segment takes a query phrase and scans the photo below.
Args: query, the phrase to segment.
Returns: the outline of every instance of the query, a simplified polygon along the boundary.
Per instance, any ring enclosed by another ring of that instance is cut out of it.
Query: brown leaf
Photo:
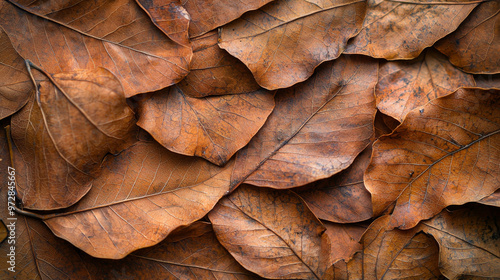
[[[361,251],[363,248],[359,242],[367,227],[362,224],[341,224],[326,222],[325,224],[326,230],[326,234],[328,235],[331,242],[331,263],[335,263],[341,260],[348,262],[353,256],[357,251]]]
[[[292,88],[279,91],[276,95],[276,107],[262,128],[247,146],[237,154],[236,166],[231,178],[233,187],[244,181],[249,184],[279,188],[287,188],[299,186],[321,179],[329,177],[348,167],[359,153],[370,143],[373,132],[373,121],[376,110],[373,92],[375,87],[378,62],[366,57],[343,56],[336,60],[321,65],[311,79]]]
[[[262,126],[274,107],[274,93],[263,89],[245,94],[206,97],[201,99],[186,96],[183,86],[176,86],[163,90],[157,93],[150,98],[140,103],[138,112],[139,118],[138,125],[146,130],[162,145],[172,151],[186,155],[202,157],[217,165],[223,165],[240,149],[247,144]]]
[[[420,229],[416,228],[407,231],[387,228],[390,221],[390,216],[382,216],[371,224],[362,239],[364,248],[363,257],[363,275],[365,280],[376,279],[437,279],[440,275],[438,264],[439,259],[438,250],[438,246],[435,240],[423,233],[418,233]]]
[[[168,151],[155,142],[146,142],[140,141],[115,157],[108,155],[102,166],[102,172],[92,183],[92,188],[84,198],[66,211],[47,217],[45,222],[57,236],[67,240],[87,253],[96,257],[118,259],[137,249],[154,245],[164,239],[172,230],[189,224],[203,217],[229,189],[229,176],[233,165],[229,164],[223,169],[209,163],[202,159],[182,156]]]
[[[370,193],[366,190],[363,181],[364,172],[369,163],[371,154],[371,147],[369,146],[357,157],[349,168],[329,178],[314,183],[303,191],[298,191],[299,196],[301,196],[308,205],[313,213],[319,218],[325,220],[338,223],[349,223],[363,221],[372,217],[372,209]]]
[[[451,95],[431,101],[423,107],[410,112],[403,123],[390,135],[381,137],[373,146],[372,161],[365,174],[365,185],[371,193],[375,213],[379,213],[396,201],[396,206],[392,215],[391,225],[406,229],[414,227],[420,220],[430,218],[449,205],[476,201],[493,193],[500,185],[500,169],[496,162],[500,156],[500,93],[494,90],[460,89]]]
[[[379,110],[377,110],[377,111],[374,122],[374,127],[375,131],[374,140],[379,139],[382,135],[386,135],[392,133],[392,132],[400,123],[400,122],[393,118],[389,116],[384,114]]]
[[[42,3],[22,0],[16,2],[8,0],[0,4],[0,24],[5,30],[13,42],[14,46],[23,57],[32,61],[50,73],[70,72],[80,69],[107,68],[116,75],[122,84],[127,98],[139,93],[161,89],[179,81],[186,75],[192,52],[190,47],[183,46],[171,40],[152,23],[146,13],[132,0],[104,1],[46,1]]]
[[[493,74],[495,75],[490,74],[486,74],[482,75],[478,74],[479,75],[474,75],[474,79],[477,87],[483,88],[486,89],[500,89],[500,74]]]
[[[479,203],[492,206],[500,207],[500,189],[497,190],[497,191],[490,195],[478,201]]]
[[[499,243],[500,229],[498,223],[500,220],[500,213],[496,208],[483,206],[463,209],[451,212],[444,211],[437,215],[432,220],[423,222],[422,228],[426,233],[430,234],[438,241],[440,249],[440,269],[444,276],[451,280],[458,279],[472,279],[472,277],[483,277],[489,279],[500,278],[500,241]]]
[[[237,190],[227,197],[222,199],[209,214],[217,237],[222,244],[245,268],[266,278],[279,279],[321,279],[328,265],[330,265],[329,258],[330,242],[327,234],[324,234],[325,228],[317,218],[309,210],[303,201],[291,192],[245,186],[240,186]]]
[[[357,0],[319,0],[315,1],[297,0],[277,0],[256,11],[245,14],[239,19],[223,27],[221,33],[221,41],[220,46],[239,59],[251,70],[257,82],[263,87],[269,89],[276,89],[289,87],[310,77],[317,66],[325,61],[336,59],[343,52],[348,39],[356,35],[360,28],[365,14],[366,5],[365,1]]]
[[[191,21],[189,31],[191,37],[196,37],[236,19],[240,17],[244,13],[248,11],[255,10],[264,5],[272,1],[273,0],[234,1],[230,0],[183,0],[182,3],[191,16]]]
[[[3,77],[0,81],[0,120],[11,115],[20,109],[27,103],[29,96],[34,90],[34,88],[26,67],[24,59],[19,55],[13,47],[11,42],[4,30],[0,26],[0,77]]]
[[[53,76],[52,82],[46,81],[41,82],[37,96],[32,98],[24,108],[12,117],[12,137],[20,153],[16,153],[14,167],[20,171],[17,180],[17,187],[25,207],[32,209],[48,210],[68,207],[78,201],[91,188],[88,184],[97,171],[102,160],[107,153],[117,153],[126,145],[135,121],[134,114],[127,104],[119,81],[108,71],[102,68],[96,68],[96,70],[57,74]]]
[[[437,43],[436,48],[449,57],[451,63],[469,73],[484,74],[500,73],[500,58],[498,54],[500,53],[500,1],[483,1],[471,14],[456,31]]]
[[[242,62],[232,56],[218,46],[218,34],[215,32],[211,32],[192,40],[193,46],[193,58],[191,62],[191,66],[190,73],[178,84],[186,95],[193,97],[203,97],[211,95],[221,95],[247,93],[260,89],[260,87],[256,82],[251,73]]]
[[[459,87],[475,86],[473,76],[465,73],[452,66],[444,56],[433,49],[429,49],[414,60],[408,61],[391,61],[381,63],[379,73],[379,80],[375,92],[377,100],[377,106],[380,111],[400,121],[402,121],[408,112],[418,107],[423,105],[436,98],[441,97],[456,91]]]
[[[368,0],[367,13],[360,33],[350,41],[346,48],[345,53],[354,54],[362,54],[378,58],[384,58],[389,60],[402,59],[415,59],[426,48],[431,46],[437,41],[455,30],[477,5],[477,3],[465,3],[460,6],[460,2],[471,2],[467,0],[458,0],[451,5],[447,5],[448,0],[442,0],[432,1],[432,4],[425,5],[426,1],[420,0],[412,1]]]

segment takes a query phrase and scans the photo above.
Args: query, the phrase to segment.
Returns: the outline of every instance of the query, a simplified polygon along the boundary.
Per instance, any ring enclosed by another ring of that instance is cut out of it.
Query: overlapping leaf
[[[86,1],[72,0],[63,2],[46,1],[42,3],[27,1],[2,1],[0,8],[0,24],[8,34],[17,50],[24,58],[29,59],[50,73],[69,72],[81,69],[106,68],[118,77],[124,88],[127,98],[139,93],[161,89],[181,80],[187,73],[192,51],[190,47],[181,45],[169,38],[152,23],[146,13],[132,0],[106,1]],[[181,8],[174,15],[185,21],[185,11]],[[177,21],[176,17],[169,20]]]
[[[237,154],[236,166],[231,179],[233,187],[244,181],[249,184],[279,188],[288,188],[302,185],[328,177],[348,167],[359,153],[369,144],[373,131],[373,121],[375,114],[374,88],[377,81],[378,62],[365,57],[343,56],[338,59],[324,64],[317,69],[317,73],[306,82],[285,90],[278,91],[276,95],[276,107],[265,124],[249,144]]]
[[[305,203],[292,193],[248,186],[241,186],[229,196],[221,200],[209,215],[218,239],[222,244],[245,268],[266,278],[279,279],[321,279],[327,267],[330,263],[329,259],[330,241],[321,222],[310,212]]]
[[[365,14],[366,5],[365,1],[355,0],[320,0],[316,1],[294,0],[277,0],[256,11],[245,14],[239,19],[223,27],[221,33],[221,41],[220,46],[239,59],[251,70],[257,82],[263,87],[269,89],[275,89],[288,87],[305,80],[311,76],[314,70],[320,63],[337,58],[343,51],[348,39],[356,35],[360,28]]]
[[[366,229],[366,227],[361,224],[341,224],[326,222],[325,224],[326,230],[326,234],[329,236],[331,244],[331,254],[330,260],[333,264],[341,260],[348,262],[353,256],[357,251],[361,251],[363,249],[360,243],[359,243],[362,236]]]
[[[392,217],[391,225],[406,229],[415,226],[420,220],[430,218],[449,205],[476,201],[493,193],[500,185],[500,171],[498,163],[500,156],[500,94],[497,90],[460,89],[451,95],[431,101],[425,106],[409,113],[403,123],[390,135],[381,137],[373,146],[372,161],[365,174],[365,185],[372,195],[373,207],[376,215],[395,202],[396,204]]]
[[[492,75],[490,74],[487,74],[483,75],[474,75],[474,79],[476,83],[476,86],[481,88],[488,89],[500,89],[500,74],[496,74]]]
[[[41,82],[36,97],[32,96],[28,104],[19,112],[12,117],[12,136],[19,152],[15,157],[14,167],[20,170],[16,180],[18,184],[17,189],[26,208],[44,210],[64,208],[76,203],[91,188],[88,184],[96,173],[102,160],[107,153],[117,153],[127,145],[135,120],[132,110],[128,107],[119,81],[108,71],[100,67],[94,70],[70,73],[55,74],[51,81]]]
[[[349,42],[345,52],[351,54],[362,54],[378,58],[384,58],[389,60],[400,59],[414,59],[426,48],[431,46],[437,41],[454,31],[476,6],[478,2],[471,2],[467,0],[460,0],[450,4],[448,0],[438,0],[428,4],[423,0],[411,1],[368,0],[367,13],[363,25],[359,34]]]
[[[229,164],[224,168],[220,168],[201,159],[187,157],[170,152],[155,142],[146,142],[140,141],[115,157],[108,156],[102,166],[102,173],[91,183],[92,188],[86,196],[74,206],[66,211],[47,218],[45,222],[56,235],[67,240],[90,255],[97,257],[118,259],[137,249],[154,245],[164,239],[172,230],[189,224],[203,217],[229,189],[229,177],[233,164]]]
[[[436,44],[437,49],[449,57],[451,63],[467,72],[479,74],[500,73],[500,37],[500,5],[499,1],[486,1],[476,8],[457,30]]]
[[[377,106],[381,112],[402,121],[408,112],[436,98],[444,96],[453,92],[460,87],[475,86],[474,77],[453,67],[443,55],[432,49],[430,49],[420,55],[417,59],[410,61],[391,61],[380,64],[379,81],[376,88]]]
[[[244,94],[206,97],[201,99],[190,97],[184,93],[185,87],[181,86],[174,86],[157,93],[139,104],[139,118],[138,125],[148,131],[163,146],[175,152],[186,155],[202,157],[218,165],[223,165],[240,149],[245,146],[263,125],[267,118],[274,108],[274,93],[263,89]]]
[[[490,195],[478,201],[479,203],[492,206],[500,207],[500,189],[497,190],[497,191]]]

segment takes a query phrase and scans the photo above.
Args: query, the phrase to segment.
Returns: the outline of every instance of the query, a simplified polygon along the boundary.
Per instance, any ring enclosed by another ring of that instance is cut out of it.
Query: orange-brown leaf
[[[326,234],[329,236],[331,244],[331,258],[330,256],[331,263],[335,263],[341,260],[347,262],[353,257],[355,253],[363,249],[362,245],[359,243],[363,234],[366,229],[366,225],[360,224],[341,224],[326,222],[325,224],[326,230]]]
[[[478,201],[479,203],[492,206],[500,207],[500,189],[497,190],[497,191],[490,195]]]
[[[347,40],[357,34],[364,18],[366,6],[365,1],[357,0],[319,0],[314,2],[303,0],[277,0],[256,11],[245,14],[239,19],[227,25],[222,27],[220,46],[239,59],[251,70],[257,82],[263,87],[269,89],[276,89],[289,87],[310,77],[317,66],[325,61],[336,59],[342,52],[346,46]]]
[[[410,112],[403,123],[390,135],[381,137],[373,146],[372,161],[365,174],[365,182],[367,189],[371,192],[374,210],[377,215],[396,201],[396,206],[392,215],[392,225],[405,229],[413,227],[421,220],[430,218],[449,205],[476,201],[493,193],[500,185],[500,167],[498,163],[500,156],[500,93],[495,90],[489,90],[473,89],[460,89],[451,95],[431,101],[423,107]]]

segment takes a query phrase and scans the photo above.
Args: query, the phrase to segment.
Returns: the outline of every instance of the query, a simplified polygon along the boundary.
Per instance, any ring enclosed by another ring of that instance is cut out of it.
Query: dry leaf
[[[363,249],[362,245],[359,243],[362,236],[366,229],[366,226],[363,224],[339,224],[335,223],[325,222],[326,233],[329,237],[331,244],[331,251],[330,256],[331,263],[335,263],[341,260],[348,262],[353,256],[357,252]]]
[[[337,58],[343,51],[348,39],[356,35],[360,28],[365,14],[366,5],[364,0],[319,0],[315,1],[297,0],[277,0],[256,11],[245,14],[239,19],[227,25],[222,27],[220,47],[239,59],[251,70],[257,82],[263,87],[269,89],[276,89],[289,87],[310,77],[317,66],[323,62]]]
[[[500,189],[497,190],[497,191],[490,195],[478,201],[479,203],[492,206],[500,207]]]
[[[500,95],[498,91],[474,89],[460,89],[451,95],[431,101],[423,107],[410,112],[403,123],[390,135],[381,137],[373,146],[372,160],[365,174],[365,185],[372,195],[374,213],[377,215],[396,201],[396,206],[392,215],[391,225],[404,229],[414,227],[421,220],[430,218],[449,205],[476,201],[493,193],[500,185],[500,166],[496,163],[500,157]]]
[[[218,239],[237,261],[247,269],[265,278],[280,279],[321,279],[327,267],[330,263],[329,259],[330,241],[327,234],[324,234],[325,228],[321,223],[309,210],[303,201],[291,192],[274,190],[249,186],[240,186],[237,190],[227,197],[221,200],[209,215]]]
[[[486,89],[500,89],[500,74],[486,74],[482,75],[478,74],[479,75],[474,75],[474,79],[477,87],[483,88]]]

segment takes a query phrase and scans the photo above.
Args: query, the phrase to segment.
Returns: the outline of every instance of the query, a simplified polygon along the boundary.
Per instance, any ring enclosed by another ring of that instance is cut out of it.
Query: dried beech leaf
[[[317,69],[316,74],[307,81],[291,88],[280,91],[276,94],[276,107],[262,128],[247,146],[238,152],[236,164],[231,180],[233,187],[244,181],[249,184],[279,188],[287,188],[304,185],[317,180],[329,177],[347,168],[361,151],[370,143],[373,132],[373,120],[376,112],[373,92],[377,79],[378,62],[366,57],[342,56],[337,60],[323,64]]]
[[[221,95],[247,93],[260,89],[251,73],[245,65],[218,46],[218,34],[215,32],[211,32],[192,40],[193,46],[193,58],[191,62],[191,66],[190,73],[178,84],[186,95],[193,97],[203,97],[211,95]]]
[[[130,137],[129,133],[135,128],[134,124],[135,120],[134,114],[127,104],[120,83],[109,71],[102,68],[97,68],[90,71],[57,74],[52,77],[55,84],[46,80],[40,83],[37,101],[32,98],[24,108],[12,117],[12,137],[19,153],[16,153],[14,165],[19,171],[16,178],[18,191],[26,208],[44,210],[64,208],[76,203],[91,188],[88,184],[97,171],[102,160],[107,153],[116,153],[123,149]]]
[[[274,93],[263,89],[245,94],[217,96],[212,96],[199,99],[187,96],[184,92],[184,87],[177,85],[159,92],[139,104],[139,118],[138,125],[146,130],[162,145],[172,151],[186,155],[202,157],[217,165],[223,165],[240,149],[245,146],[263,125],[267,118],[274,108]]]
[[[372,217],[372,209],[370,193],[366,189],[363,183],[363,175],[369,163],[371,154],[371,147],[368,147],[357,157],[349,168],[329,178],[314,183],[306,190],[297,192],[301,196],[308,205],[313,213],[319,218],[325,220],[338,223],[352,223],[366,220]]]
[[[406,231],[395,229],[391,229],[387,227],[390,220],[390,216],[383,216],[372,223],[363,237],[363,244],[364,248],[363,259],[363,265],[364,279],[368,280],[373,279],[437,279],[440,275],[438,264],[439,259],[438,250],[438,245],[434,239],[423,233],[418,233],[420,228],[415,228]]]
[[[189,29],[189,33],[191,37],[196,37],[234,20],[240,17],[244,13],[248,11],[255,10],[264,5],[272,1],[273,0],[259,0],[243,1],[221,0],[182,0],[182,5],[184,6],[191,16],[191,21]]]
[[[451,65],[445,56],[436,51],[431,49],[421,54],[416,60],[406,61],[391,61],[380,64],[379,75],[379,80],[375,92],[377,100],[377,106],[380,111],[400,121],[402,121],[408,112],[420,106],[424,105],[431,100],[451,93],[462,87],[475,86],[475,84],[473,76],[462,72]]]
[[[327,234],[324,234],[325,228],[307,207],[303,201],[291,192],[245,186],[241,186],[237,190],[227,197],[222,199],[209,214],[217,237],[222,244],[243,267],[266,278],[279,279],[321,279],[327,267],[330,263],[329,258],[330,242]]]
[[[84,198],[66,211],[44,221],[57,236],[67,240],[87,253],[96,257],[118,259],[137,249],[154,245],[164,239],[172,230],[189,224],[203,217],[229,189],[229,177],[233,164],[228,164],[224,170],[201,159],[183,156],[170,152],[155,142],[141,142],[135,144],[115,157],[110,155],[104,161],[101,174],[92,183],[92,188]]]
[[[340,224],[327,222],[324,224],[326,228],[326,233],[329,237],[331,242],[331,262],[335,263],[341,260],[348,262],[353,256],[357,251],[361,251],[363,248],[359,242],[362,236],[366,229],[366,227],[361,224]]]
[[[497,190],[497,191],[490,195],[478,201],[479,203],[492,206],[500,207],[500,189]]]
[[[381,137],[373,146],[372,161],[365,174],[365,185],[372,195],[372,200],[375,214],[380,213],[396,201],[391,224],[403,229],[412,228],[421,220],[430,218],[449,205],[458,204],[479,200],[493,193],[500,185],[500,167],[497,163],[500,158],[500,95],[498,91],[475,89],[460,89],[451,95],[431,101],[423,107],[410,112],[403,123],[390,135]]]
[[[220,46],[239,59],[251,70],[257,82],[263,87],[269,89],[276,89],[289,87],[310,77],[317,66],[325,61],[336,59],[343,52],[348,39],[356,35],[362,24],[366,8],[366,1],[356,0],[318,0],[314,1],[298,0],[277,0],[256,11],[245,14],[239,19],[223,27],[221,33],[221,41]]]
[[[34,89],[32,81],[30,79],[24,60],[13,47],[11,42],[4,30],[0,26],[0,77],[2,77],[0,80],[0,119],[7,117],[18,111],[20,109],[26,104],[29,98],[29,95],[33,93]]]
[[[474,75],[474,79],[477,87],[487,89],[500,89],[500,74],[485,74],[483,75]]]
[[[474,3],[466,3],[470,0],[457,0],[452,5],[448,5],[449,0],[442,0],[432,1],[432,4],[425,4],[426,1],[421,0],[402,2],[405,1],[377,0],[368,0],[367,13],[360,33],[347,44],[345,53],[354,54],[361,54],[391,60],[416,58],[426,48],[431,46],[437,41],[454,31],[478,4]],[[465,2],[461,6],[460,2]]]
[[[450,213],[445,211],[434,217],[432,220],[423,222],[422,228],[426,233],[430,234],[438,241],[440,249],[440,269],[444,276],[451,280],[460,279],[472,279],[472,277],[483,277],[486,279],[500,278],[500,244],[499,240],[500,232],[498,221],[500,221],[500,213],[497,208],[482,206],[458,210]]]
[[[62,1],[43,1],[42,3],[23,0],[16,2],[8,0],[0,4],[0,24],[5,30],[13,42],[14,46],[23,57],[32,61],[50,73],[70,72],[80,69],[106,68],[116,75],[122,84],[127,97],[143,92],[157,90],[178,82],[187,74],[192,52],[191,48],[179,44],[171,40],[152,23],[146,13],[132,0],[102,1],[82,1],[76,0]]]
[[[379,139],[382,135],[386,135],[392,133],[395,128],[400,124],[400,122],[391,117],[384,114],[379,110],[377,110],[377,111],[374,122],[374,126],[375,132],[374,139]]]
[[[469,73],[486,74],[500,73],[500,37],[500,1],[483,1],[471,14],[456,31],[437,43],[436,48],[449,57],[451,63]]]

